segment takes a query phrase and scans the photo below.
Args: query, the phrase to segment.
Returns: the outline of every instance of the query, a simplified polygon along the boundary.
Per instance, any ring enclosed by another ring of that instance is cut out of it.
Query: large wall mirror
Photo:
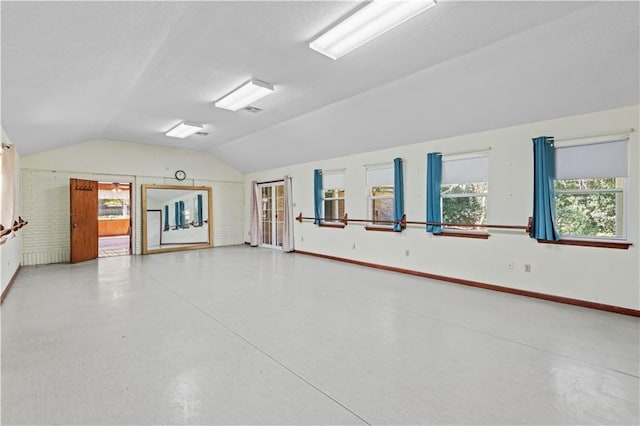
[[[165,185],[142,185],[142,211],[143,215],[142,238],[142,253],[146,254],[182,250],[187,250],[213,247],[213,237],[211,191],[211,187],[204,187]]]

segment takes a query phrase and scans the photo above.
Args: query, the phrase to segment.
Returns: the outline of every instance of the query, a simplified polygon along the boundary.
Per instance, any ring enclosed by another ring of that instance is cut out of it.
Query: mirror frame
[[[212,191],[211,187],[203,186],[166,185],[155,184],[141,184],[142,239],[142,255],[149,254],[168,252],[190,250],[209,248],[213,248],[213,220],[212,197]],[[147,218],[147,189],[164,189],[179,190],[206,191],[208,196],[208,218],[207,222],[208,228],[209,243],[199,243],[177,247],[172,247],[153,249],[148,249],[147,238],[148,233],[147,228],[148,221]]]

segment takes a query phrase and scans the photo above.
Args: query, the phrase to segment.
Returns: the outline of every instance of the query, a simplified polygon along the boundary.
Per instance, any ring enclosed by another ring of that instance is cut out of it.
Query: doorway
[[[276,248],[281,249],[283,245],[284,227],[284,182],[269,183],[259,184],[261,199],[261,210],[262,240],[262,247]]]
[[[127,255],[131,255],[131,184],[127,182],[98,182],[98,257],[106,257]]]

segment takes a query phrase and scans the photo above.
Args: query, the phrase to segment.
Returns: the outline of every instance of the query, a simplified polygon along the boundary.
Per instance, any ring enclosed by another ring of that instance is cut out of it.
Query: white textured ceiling
[[[1,2],[2,125],[23,155],[96,139],[112,139],[209,151],[239,170],[247,172],[570,115],[639,104],[639,2],[467,2],[445,1],[335,62],[307,48],[307,43],[333,22],[358,7],[358,3],[341,1],[257,2]],[[275,84],[275,93],[253,104],[265,110],[258,114],[215,109],[212,102],[251,77]],[[178,139],[166,137],[163,133],[182,120],[203,123],[209,135]]]

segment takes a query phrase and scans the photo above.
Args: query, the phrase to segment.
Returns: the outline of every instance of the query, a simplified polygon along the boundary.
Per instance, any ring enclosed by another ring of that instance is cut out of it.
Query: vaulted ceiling
[[[2,125],[23,156],[98,138],[206,150],[239,170],[248,172],[553,118],[625,106],[639,103],[639,2],[603,2],[441,1],[433,8],[336,61],[307,48],[308,42],[337,20],[358,7],[358,2],[332,1],[68,2],[1,2]],[[264,110],[256,114],[244,111],[232,112],[213,107],[213,102],[251,77],[274,84],[275,93],[253,104]],[[175,140],[163,133],[182,120],[203,123],[208,135]]]

